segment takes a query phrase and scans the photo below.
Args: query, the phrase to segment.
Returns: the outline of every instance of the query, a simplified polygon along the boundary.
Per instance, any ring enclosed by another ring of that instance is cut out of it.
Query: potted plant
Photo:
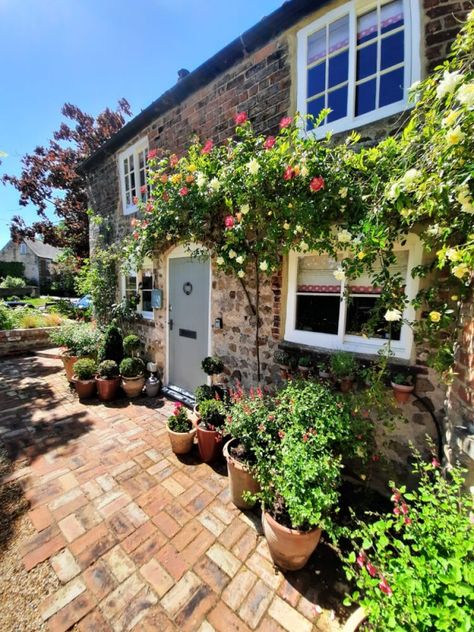
[[[95,375],[97,371],[97,366],[95,361],[89,358],[83,358],[77,360],[74,365],[74,372],[73,381],[78,395],[80,399],[87,399],[93,397],[96,391]]]
[[[145,381],[144,371],[145,371],[144,361],[137,357],[128,357],[123,359],[120,365],[120,374],[122,378],[121,385],[127,396],[127,397],[132,398],[139,396],[143,389]]]
[[[226,412],[224,404],[221,400],[213,399],[202,401],[199,406],[197,434],[199,453],[202,460],[207,463],[215,461],[221,453],[223,440],[222,427],[224,425]]]
[[[304,355],[299,358],[298,363],[298,369],[300,373],[303,378],[307,378],[309,374],[313,364],[312,356],[308,355]]]
[[[253,390],[246,397],[240,387],[230,393],[232,403],[226,419],[225,428],[225,434],[230,434],[232,438],[224,445],[223,451],[227,464],[230,495],[233,503],[240,509],[247,509],[255,505],[255,500],[252,496],[260,490],[259,485],[253,473],[257,458],[258,443],[266,440],[265,434],[267,430],[266,425],[270,411],[270,399],[264,397],[261,389]]]
[[[328,380],[331,376],[328,365],[328,359],[324,359],[319,361],[317,365],[319,378],[323,380]]]
[[[101,401],[110,401],[115,399],[116,397],[120,382],[119,368],[117,362],[109,359],[101,362],[98,366],[96,380],[98,396]]]
[[[105,330],[102,345],[99,354],[99,360],[114,360],[118,366],[119,365],[124,356],[123,337],[119,328],[114,320]]]
[[[391,383],[392,388],[393,392],[395,398],[398,403],[403,404],[407,403],[410,397],[410,395],[414,390],[415,387],[413,383],[413,375],[399,372],[393,376]]]
[[[167,427],[168,434],[173,452],[176,454],[184,454],[189,453],[192,448],[196,433],[196,429],[189,418],[187,410],[182,403],[175,403],[173,414],[168,418]]]
[[[213,383],[215,375],[218,375],[224,371],[224,365],[221,359],[216,356],[208,356],[202,361],[201,366],[203,370],[211,379],[211,383]]]
[[[88,323],[67,322],[49,334],[51,342],[62,348],[61,357],[68,381],[73,382],[74,365],[78,358],[83,357],[90,357],[95,358],[97,355],[97,350],[101,343],[102,334],[92,325]]]
[[[342,351],[339,351],[330,356],[330,363],[331,373],[341,392],[348,392],[352,389],[357,368],[357,364],[354,356],[350,353]]]
[[[216,394],[213,386],[208,385],[204,384],[197,387],[194,393],[195,397],[195,404],[194,411],[197,416],[199,413],[199,406],[201,402],[207,400],[214,399]]]
[[[140,338],[134,334],[130,334],[123,339],[123,349],[126,356],[131,357],[137,357],[142,344]]]
[[[279,365],[280,369],[280,375],[283,380],[287,380],[289,376],[290,364],[291,359],[288,353],[284,350],[278,349],[274,355],[274,359],[275,363]]]
[[[397,487],[391,482],[393,508],[391,512],[377,515],[371,514],[368,521],[360,520],[352,534],[352,551],[345,559],[346,576],[355,583],[355,589],[345,601],[346,606],[356,602],[361,608],[359,623],[365,613],[371,630],[469,630],[474,604],[472,586],[474,545],[471,514],[472,500],[463,488],[465,471],[454,466],[445,476],[436,457],[424,462],[415,450],[414,474],[416,480],[415,487],[408,492],[405,487]],[[357,624],[344,629],[348,632],[358,629]]]

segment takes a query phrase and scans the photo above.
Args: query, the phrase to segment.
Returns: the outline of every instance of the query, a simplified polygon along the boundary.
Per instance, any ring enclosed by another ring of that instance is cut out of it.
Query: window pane
[[[348,46],[349,40],[349,16],[347,15],[329,25],[329,48],[328,52],[329,54]]]
[[[338,326],[340,303],[340,296],[298,295],[297,299],[296,330],[317,332],[337,335],[338,331]]]
[[[358,116],[375,109],[376,89],[376,79],[373,79],[356,86],[356,116]]]
[[[350,297],[347,308],[346,335],[361,335],[364,331],[364,327],[368,322],[377,304],[378,296],[361,296],[356,297]],[[389,323],[383,317],[383,310],[381,310],[380,318],[374,325],[373,331],[370,331],[370,337],[385,339],[390,338],[390,332]],[[398,322],[393,322],[391,328],[391,338],[394,340],[400,340],[401,324]]]
[[[152,292],[148,290],[149,291],[142,291],[142,310],[146,312],[151,312],[152,310]]]
[[[329,59],[329,65],[328,88],[330,88],[343,82],[347,81],[348,77],[348,62],[349,54],[347,50]]]
[[[153,274],[151,270],[145,270],[144,272],[143,270],[142,281],[142,288],[145,289],[152,289],[153,285]]]
[[[375,74],[377,70],[377,43],[372,44],[362,48],[357,51],[357,80],[359,80],[369,76]]]
[[[381,40],[381,71],[392,66],[403,62],[404,58],[404,31],[400,31],[392,35]]]
[[[309,36],[307,44],[307,63],[308,65],[326,56],[326,28],[324,28]]]
[[[326,61],[323,61],[322,63],[308,70],[307,92],[307,96],[310,97],[319,93],[323,92],[325,89],[325,83]]]
[[[306,255],[308,256],[299,257],[298,261],[297,282],[297,292],[310,292],[333,293],[339,295],[341,286],[340,281],[335,280],[334,271],[338,266],[336,262],[327,255]]]
[[[403,67],[385,74],[380,77],[380,90],[379,107],[381,107],[399,101],[403,99],[404,73]]]
[[[395,0],[397,1],[386,4],[381,7],[381,32],[384,33],[397,28],[404,24],[403,7],[403,0]]]
[[[359,17],[357,21],[357,43],[360,44],[376,37],[378,29],[377,15],[377,11],[375,10]]]
[[[124,164],[124,173],[127,174],[128,172],[128,160],[126,157],[123,162]]]
[[[331,122],[346,116],[347,114],[347,101],[348,89],[347,85],[343,87],[333,91],[328,94],[328,106],[333,111],[327,116],[327,121]]]
[[[325,106],[325,97],[323,96],[315,99],[307,103],[307,113],[316,117],[317,117],[321,111]],[[309,120],[307,127],[309,130],[313,128],[313,123]]]
[[[138,155],[139,161],[139,169],[143,169],[145,165],[145,156],[143,150],[141,153],[140,151]]]

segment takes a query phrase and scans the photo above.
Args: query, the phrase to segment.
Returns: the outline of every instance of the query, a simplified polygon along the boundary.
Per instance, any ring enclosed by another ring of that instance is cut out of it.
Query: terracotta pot
[[[96,377],[96,381],[98,396],[101,401],[110,401],[116,398],[118,389],[120,385],[120,377],[110,378],[109,379],[105,378]]]
[[[321,529],[315,528],[309,531],[300,531],[288,528],[281,525],[272,518],[267,512],[262,512],[262,521],[263,529],[270,551],[274,564],[284,570],[299,570],[305,566],[309,558],[317,546],[321,535]]]
[[[353,383],[354,381],[352,377],[347,377],[349,378],[343,378],[339,380],[339,388],[341,392],[345,393],[351,391],[353,387]]]
[[[249,509],[256,503],[249,503],[243,499],[243,492],[247,491],[253,493],[260,491],[260,486],[248,469],[244,463],[232,457],[229,451],[232,446],[238,443],[238,439],[232,439],[224,445],[223,452],[225,458],[227,462],[227,466],[229,482],[229,487],[232,501],[239,509]]]
[[[144,374],[133,378],[122,377],[121,385],[127,396],[127,397],[132,398],[138,397],[141,393],[143,389],[145,383],[145,379]]]
[[[198,421],[197,430],[197,438],[200,457],[204,463],[209,463],[215,461],[221,456],[223,439],[220,433],[216,431],[207,430],[199,426],[199,422]]]
[[[367,614],[364,608],[360,607],[354,611],[345,624],[344,629],[343,627],[343,632],[357,632],[358,628],[368,619]]]
[[[167,427],[168,435],[170,440],[172,451],[176,454],[186,454],[191,451],[196,433],[196,429],[194,426],[189,432],[183,433],[178,433],[171,430],[167,423]]]
[[[407,403],[409,401],[410,395],[414,390],[414,385],[406,385],[396,384],[391,381],[391,385],[393,390],[394,396],[397,402],[403,404]]]
[[[95,379],[87,380],[80,380],[74,377],[73,382],[75,386],[76,391],[80,399],[87,399],[91,398],[95,395],[96,391],[96,383]]]
[[[73,382],[74,369],[74,365],[79,357],[65,354],[62,354],[61,357],[66,375],[67,379],[70,383]]]

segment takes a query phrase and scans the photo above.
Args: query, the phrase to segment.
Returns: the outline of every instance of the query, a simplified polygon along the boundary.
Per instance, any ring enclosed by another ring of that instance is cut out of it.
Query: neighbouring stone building
[[[44,243],[40,240],[34,240],[26,239],[18,243],[11,240],[0,250],[0,261],[9,262],[19,262],[24,264],[24,276],[27,281],[42,288],[46,288],[50,285],[52,276],[54,272],[53,263],[57,256],[61,253],[61,249]]]
[[[194,133],[218,143],[233,133],[233,115],[245,110],[257,131],[267,134],[275,132],[282,117],[296,112],[316,114],[325,106],[333,111],[317,134],[332,130],[336,137],[357,128],[366,144],[397,130],[409,110],[407,88],[443,60],[472,3],[437,0],[352,0],[348,1],[290,0],[190,73],[181,70],[179,81],[126,125],[82,165],[87,176],[90,205],[96,213],[111,220],[113,241],[130,232],[130,222],[137,210],[132,201],[146,182],[146,155],[153,147],[183,153]],[[246,386],[255,382],[254,322],[240,283],[218,272],[212,263],[193,262],[179,246],[146,262],[143,269],[118,280],[118,295],[139,292],[142,318],[139,328],[150,356],[162,367],[164,383],[189,391],[206,377],[198,369],[201,358],[211,352],[224,358],[228,379],[240,379]],[[266,383],[278,378],[272,355],[281,345],[294,353],[301,349],[321,354],[344,348],[364,358],[373,358],[384,340],[364,340],[357,330],[375,298],[369,282],[361,282],[354,308],[346,305],[339,286],[334,297],[334,279],[323,256],[294,254],[283,260],[281,272],[266,281],[262,290],[263,321],[260,333],[262,369]],[[418,373],[416,396],[405,410],[410,423],[396,429],[387,448],[389,458],[405,467],[407,459],[407,438],[421,444],[426,433],[437,439],[436,425],[446,427],[446,409],[450,409],[452,429],[472,419],[473,374],[472,335],[472,313],[467,310],[464,325],[467,337],[459,356],[460,373],[450,392],[450,404],[446,406],[446,389],[425,365],[423,349],[415,349],[410,327],[404,325],[394,346],[398,361],[415,366]],[[415,237],[399,254],[399,268],[407,277],[407,293],[417,293],[408,271],[424,257]],[[447,438],[467,460],[466,437],[459,439],[456,429]],[[97,236],[91,232],[92,247]]]

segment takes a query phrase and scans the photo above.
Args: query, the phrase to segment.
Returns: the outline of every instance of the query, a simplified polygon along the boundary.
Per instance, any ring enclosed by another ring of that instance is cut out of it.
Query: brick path
[[[63,586],[41,604],[41,615],[53,632],[74,629],[97,632],[134,630],[223,632],[257,630],[261,632],[299,632],[340,629],[331,609],[339,606],[343,586],[335,580],[328,584],[327,570],[335,564],[328,547],[321,546],[306,570],[284,575],[273,568],[257,514],[240,512],[230,503],[224,464],[213,468],[200,462],[196,452],[189,457],[179,459],[171,452],[164,424],[172,403],[158,399],[121,400],[107,406],[94,400],[88,405],[80,404],[66,382],[60,360],[45,356],[0,360],[0,437],[20,464],[13,477],[21,481],[31,506],[29,516],[38,534],[25,544],[23,562],[27,570],[48,559]]]

